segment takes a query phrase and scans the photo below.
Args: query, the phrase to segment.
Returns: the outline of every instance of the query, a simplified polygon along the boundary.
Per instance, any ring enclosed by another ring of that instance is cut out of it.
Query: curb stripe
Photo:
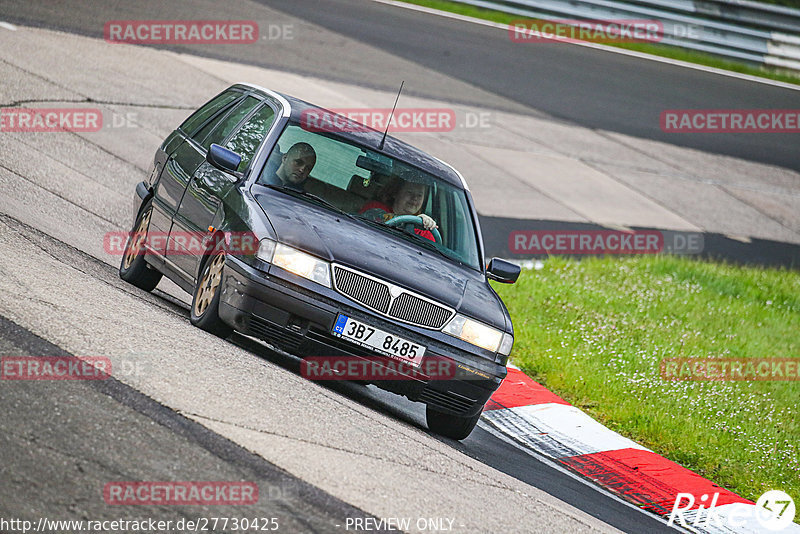
[[[553,458],[570,457],[591,454],[611,450],[631,448],[645,448],[640,445],[607,428],[574,406],[561,404],[550,403],[528,406],[522,406],[488,413],[489,418],[505,426],[517,441],[548,441],[558,443],[560,447],[552,447]]]
[[[517,368],[507,367],[508,374],[498,390],[492,396],[485,406],[484,411],[494,410],[549,403],[568,405],[570,404],[551,392],[530,378]]]
[[[661,515],[668,515],[673,507],[678,493],[691,493],[695,499],[695,505],[691,508],[696,509],[702,504],[708,507],[712,501],[715,493],[719,494],[717,506],[735,503],[755,504],[750,501],[653,452],[639,449],[622,449],[560,459],[561,463],[605,487],[634,501],[648,510]],[[705,502],[701,499],[706,496]]]
[[[714,534],[745,534],[763,532],[764,528],[755,516],[756,507],[753,503],[682,466],[659,455],[609,429],[528,377],[516,367],[509,365],[507,377],[486,405],[482,417],[485,422],[523,448],[547,457],[580,476],[593,481],[600,486],[645,510],[664,516],[670,515],[679,492],[694,495],[694,506],[683,513],[688,528],[695,532]],[[800,526],[792,522],[782,533],[800,534]],[[707,510],[715,495],[719,494],[711,519]],[[717,523],[716,517],[720,517],[723,525]],[[689,503],[683,500],[681,507]]]

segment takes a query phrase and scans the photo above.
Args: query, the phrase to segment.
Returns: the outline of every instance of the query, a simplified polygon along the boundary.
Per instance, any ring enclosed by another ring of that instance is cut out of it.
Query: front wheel
[[[428,427],[432,432],[456,440],[462,440],[469,436],[480,418],[482,412],[470,417],[465,417],[445,414],[427,406],[426,409],[426,419]]]
[[[146,241],[152,212],[152,200],[149,200],[142,208],[135,222],[133,230],[127,239],[119,269],[120,278],[146,291],[152,291],[157,285],[162,277],[161,273],[150,267],[146,262],[144,256],[147,252],[144,245]]]
[[[221,292],[220,288],[225,260],[225,253],[220,251],[208,258],[204,265],[195,287],[190,315],[190,323],[213,334],[223,338],[228,337],[234,330],[219,318],[218,312]]]

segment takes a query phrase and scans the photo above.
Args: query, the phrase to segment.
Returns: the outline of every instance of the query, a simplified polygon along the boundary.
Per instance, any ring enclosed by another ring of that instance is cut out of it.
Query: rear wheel
[[[427,406],[426,409],[426,419],[428,427],[434,433],[456,440],[462,440],[469,436],[480,418],[482,412],[470,417],[465,417],[446,414]]]
[[[141,210],[134,224],[134,229],[127,239],[119,269],[120,278],[146,291],[152,291],[157,285],[163,275],[148,265],[144,257],[146,253],[144,245],[146,241],[149,225],[152,214],[152,200],[148,200]]]
[[[221,290],[220,288],[225,260],[225,253],[221,251],[209,257],[203,267],[193,294],[193,300],[190,315],[190,323],[213,334],[223,338],[227,337],[233,332],[232,328],[221,320],[218,315]]]

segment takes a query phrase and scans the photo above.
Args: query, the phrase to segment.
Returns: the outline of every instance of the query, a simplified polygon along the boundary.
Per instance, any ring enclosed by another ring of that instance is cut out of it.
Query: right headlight
[[[292,273],[331,288],[330,268],[329,263],[304,252],[284,244],[267,239],[260,241],[257,257],[263,261],[282,268]]]
[[[501,348],[505,348],[504,343],[508,345],[507,349],[510,353],[513,337],[509,336],[501,331],[457,313],[443,328],[442,331],[476,346],[483,348],[492,352],[498,352]],[[506,343],[506,335],[512,339],[510,343]]]

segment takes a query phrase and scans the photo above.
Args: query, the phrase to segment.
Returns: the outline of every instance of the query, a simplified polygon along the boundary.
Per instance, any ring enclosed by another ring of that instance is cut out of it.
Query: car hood
[[[481,273],[450,261],[401,238],[361,223],[310,202],[276,191],[253,194],[255,199],[265,212],[276,233],[277,240],[333,262],[345,265],[427,296],[470,316],[502,329],[506,327],[506,313],[504,307]]]

